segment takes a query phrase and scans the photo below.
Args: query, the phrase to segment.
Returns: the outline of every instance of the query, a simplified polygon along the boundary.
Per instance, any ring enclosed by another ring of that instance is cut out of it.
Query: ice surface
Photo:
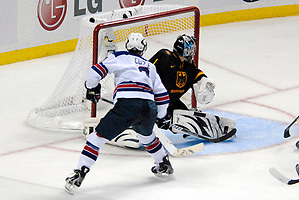
[[[283,130],[299,113],[299,66],[298,56],[299,48],[299,16],[226,24],[201,28],[201,38],[200,45],[201,59],[200,68],[216,82],[216,97],[211,104],[203,107],[204,111],[233,118],[237,121],[238,134],[234,140],[216,144],[206,143],[206,150],[194,156],[178,158],[170,157],[175,171],[175,180],[163,181],[152,175],[150,171],[153,161],[143,150],[132,150],[105,145],[98,160],[76,194],[72,196],[64,191],[64,180],[76,166],[79,155],[84,143],[80,132],[55,132],[33,128],[25,123],[28,113],[35,107],[42,104],[51,94],[61,77],[73,53],[53,56],[4,66],[0,66],[0,86],[1,90],[0,107],[0,125],[1,129],[0,152],[0,199],[7,200],[23,199],[38,200],[76,199],[129,200],[136,199],[151,200],[166,199],[179,200],[183,199],[264,200],[298,199],[299,194],[298,185],[289,186],[283,184],[272,177],[268,171],[270,167],[275,167],[287,177],[298,178],[294,168],[298,161],[299,150],[294,145],[299,138],[298,124],[291,128],[292,138],[283,139]],[[178,146],[183,141],[179,136],[171,137]],[[188,139],[190,144],[199,141]]]

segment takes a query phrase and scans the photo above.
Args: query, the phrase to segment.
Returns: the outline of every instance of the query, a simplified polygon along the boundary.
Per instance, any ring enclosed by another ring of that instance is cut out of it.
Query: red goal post
[[[116,26],[127,25],[136,23],[140,22],[144,22],[152,20],[171,16],[180,15],[185,13],[189,13],[193,12],[194,14],[194,36],[197,38],[196,43],[196,52],[194,57],[194,61],[197,66],[198,66],[199,58],[199,53],[200,19],[200,11],[197,7],[193,6],[181,8],[176,9],[162,12],[156,13],[140,16],[130,18],[101,23],[96,26],[93,33],[93,65],[98,63],[99,51],[99,32],[104,29],[116,27]],[[96,117],[96,104],[92,102],[91,109],[91,117]],[[192,103],[192,107],[195,108],[196,106],[196,101],[193,91],[191,99]],[[146,33],[147,26],[145,24],[144,28]]]

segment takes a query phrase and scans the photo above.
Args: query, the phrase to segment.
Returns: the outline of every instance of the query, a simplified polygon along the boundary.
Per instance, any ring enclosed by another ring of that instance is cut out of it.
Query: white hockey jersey
[[[162,83],[160,78],[156,71],[155,65],[138,55],[137,54],[125,51],[119,51],[112,54],[108,55],[108,57],[100,63],[93,66],[89,69],[86,83],[86,87],[93,88],[97,86],[101,79],[105,78],[109,72],[115,75],[114,81],[116,86],[114,92],[113,97],[115,103],[118,98],[136,98],[152,100],[156,102],[158,113],[157,117],[162,118],[166,115],[167,109],[169,102],[169,96],[166,89]]]

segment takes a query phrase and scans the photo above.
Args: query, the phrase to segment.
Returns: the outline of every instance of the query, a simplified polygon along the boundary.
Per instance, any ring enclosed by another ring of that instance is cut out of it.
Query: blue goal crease
[[[237,132],[235,137],[229,140],[218,143],[213,143],[191,136],[184,138],[182,134],[174,134],[169,131],[164,131],[167,136],[173,143],[177,148],[182,148],[197,144],[204,141],[205,146],[205,150],[194,155],[200,155],[223,154],[241,152],[265,148],[277,145],[286,141],[287,140],[283,137],[284,131],[288,125],[282,122],[275,121],[271,120],[231,113],[221,111],[211,110],[203,111],[211,114],[229,118],[236,120],[236,124]],[[299,127],[295,125],[290,129],[292,137],[297,135],[299,131]]]

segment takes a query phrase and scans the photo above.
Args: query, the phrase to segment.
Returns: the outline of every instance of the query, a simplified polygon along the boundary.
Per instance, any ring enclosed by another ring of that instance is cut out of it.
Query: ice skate
[[[75,169],[73,174],[69,177],[66,178],[66,182],[65,187],[66,191],[71,194],[74,194],[74,191],[80,186],[86,175],[90,170],[90,169],[84,166],[82,166],[81,169]]]
[[[159,177],[173,176],[171,175],[175,172],[174,171],[171,164],[169,160],[169,156],[168,155],[164,157],[162,162],[157,164],[156,166],[153,166],[151,170],[154,174],[155,175]]]

